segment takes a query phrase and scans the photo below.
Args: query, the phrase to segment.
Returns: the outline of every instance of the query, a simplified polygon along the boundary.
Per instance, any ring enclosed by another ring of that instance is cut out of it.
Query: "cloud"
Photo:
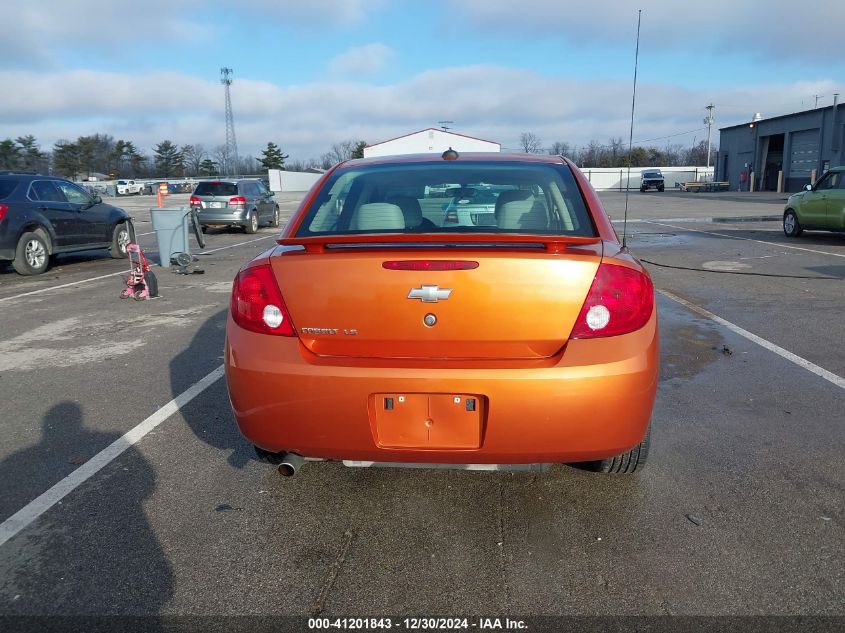
[[[583,146],[593,139],[605,144],[613,136],[627,139],[630,111],[630,82],[547,76],[509,67],[479,65],[430,70],[393,85],[376,85],[359,81],[325,81],[285,87],[262,81],[240,79],[231,89],[239,153],[255,155],[271,140],[296,159],[316,158],[336,142],[357,137],[372,143],[435,125],[439,120],[452,119],[457,131],[502,143],[505,148],[518,149],[521,132],[532,131],[548,146],[557,141]],[[33,133],[46,150],[58,139],[70,139],[99,132],[132,141],[148,150],[163,139],[212,147],[224,143],[223,92],[218,82],[179,73],[122,74],[79,70],[68,73],[40,73],[32,71],[0,71],[0,83],[17,86],[0,100],[0,139]],[[721,90],[684,88],[670,83],[642,83],[638,95],[635,139],[659,146],[674,143],[690,144],[694,138],[703,139],[704,108],[712,99],[716,104],[717,128],[748,121],[757,110],[767,117],[810,108],[812,103],[801,104],[810,94],[831,94],[835,88],[831,81],[773,83]]]
[[[372,75],[382,71],[394,53],[392,49],[380,43],[373,43],[351,48],[332,59],[329,64],[330,73],[337,76],[347,76]]]
[[[776,64],[797,56],[818,63],[840,64],[842,26],[845,22],[845,2],[831,2],[804,6],[796,5],[793,0],[759,0],[755,1],[715,0],[697,3],[679,3],[675,0],[652,0],[643,4],[642,25],[642,48],[647,49],[669,49],[682,47],[691,54],[731,51],[744,54],[757,60],[764,59]],[[591,3],[577,3],[547,0],[446,0],[450,18],[486,31],[492,31],[514,37],[541,34],[587,44],[632,46],[636,32],[637,6],[628,0],[607,0]]]
[[[220,15],[221,11],[232,10],[231,4],[222,0],[146,0],[141,7],[135,0],[26,0],[13,0],[3,6],[2,16],[5,27],[0,42],[0,67],[47,67],[58,64],[64,49],[79,49],[97,52],[114,47],[126,47],[129,43],[190,42],[205,43],[224,30],[224,26],[208,26],[203,19]],[[307,0],[242,0],[237,8],[251,19],[270,19],[286,24],[317,28],[349,28],[362,22],[368,15],[384,6],[385,0]]]

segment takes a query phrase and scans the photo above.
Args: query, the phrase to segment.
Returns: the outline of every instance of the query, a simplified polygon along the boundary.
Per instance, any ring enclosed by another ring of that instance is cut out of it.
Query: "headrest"
[[[405,228],[405,220],[402,211],[398,205],[386,203],[367,203],[360,206],[350,224],[350,230],[401,230]]]

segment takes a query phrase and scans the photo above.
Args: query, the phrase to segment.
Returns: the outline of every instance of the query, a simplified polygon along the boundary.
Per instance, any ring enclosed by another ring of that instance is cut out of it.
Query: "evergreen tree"
[[[18,169],[21,156],[20,155],[20,148],[10,139],[6,139],[0,142],[0,169],[11,170]]]
[[[212,176],[218,174],[218,164],[214,161],[209,158],[205,158],[200,164],[199,169],[199,175]]]
[[[351,158],[355,159],[358,158],[364,158],[364,149],[367,145],[366,141],[359,141],[356,147],[351,154]]]
[[[155,158],[155,165],[159,175],[165,178],[181,175],[183,168],[183,158],[178,146],[168,140],[164,140],[156,145],[154,150]]]
[[[18,137],[15,141],[20,148],[21,159],[20,160],[22,168],[28,171],[46,171],[47,155],[41,151],[34,136],[32,135]]]
[[[268,142],[266,149],[262,151],[263,158],[259,159],[259,162],[264,169],[277,169],[281,170],[285,169],[284,163],[287,158],[289,158],[289,155],[283,154],[277,145],[272,142]]]

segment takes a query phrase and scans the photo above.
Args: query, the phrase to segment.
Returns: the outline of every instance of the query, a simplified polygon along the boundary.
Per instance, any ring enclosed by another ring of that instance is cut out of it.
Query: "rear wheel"
[[[790,209],[785,212],[783,219],[783,229],[786,236],[791,237],[799,237],[803,232],[803,228],[802,228],[795,212]]]
[[[274,209],[273,214],[269,226],[275,228],[279,227],[280,223],[280,210],[277,205]]]
[[[247,234],[255,234],[258,229],[258,216],[254,209],[249,215],[244,229]]]
[[[47,269],[49,265],[49,247],[47,239],[40,231],[23,233],[17,245],[13,266],[18,273],[22,275],[35,275],[44,273]]]
[[[649,428],[641,443],[625,453],[611,458],[587,463],[581,465],[587,469],[596,472],[612,474],[631,474],[643,468],[647,461],[650,443],[650,435],[651,429]]]
[[[129,225],[125,222],[116,225],[113,231],[112,242],[109,250],[111,258],[119,259],[127,257],[127,246],[132,240]]]

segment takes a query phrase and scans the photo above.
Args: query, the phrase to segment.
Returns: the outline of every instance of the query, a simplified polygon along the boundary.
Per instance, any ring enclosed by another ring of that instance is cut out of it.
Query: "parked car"
[[[784,233],[790,237],[798,237],[806,230],[820,230],[841,232],[845,231],[845,165],[829,169],[814,185],[806,185],[804,190],[789,196],[784,210],[783,223]]]
[[[273,193],[258,179],[230,179],[224,180],[203,181],[198,183],[190,199],[190,206],[197,210],[200,223],[203,229],[209,226],[242,226],[246,233],[255,233],[262,224],[278,228],[280,219],[280,210]]]
[[[124,210],[104,203],[98,194],[92,194],[82,187],[70,181],[57,177],[33,174],[8,174],[0,174],[0,260],[11,261],[16,271],[23,275],[34,275],[46,272],[52,256],[60,253],[107,248],[113,258],[124,258],[131,233],[131,219]]]
[[[589,181],[571,161],[554,155],[465,154],[453,160],[427,154],[352,160],[331,168],[296,212],[273,249],[246,263],[235,277],[226,332],[224,368],[236,423],[261,458],[279,465],[281,474],[293,474],[305,458],[342,461],[349,466],[418,464],[481,468],[532,468],[541,463],[580,463],[602,472],[629,473],[642,468],[648,454],[650,422],[658,379],[658,330],[652,282],[644,268],[622,246]],[[440,183],[489,183],[495,196],[493,225],[423,226],[394,201],[414,190],[421,194],[420,207]]]
[[[640,192],[644,192],[649,189],[653,188],[660,192],[663,192],[665,188],[665,182],[664,177],[659,169],[647,169],[642,172],[641,179]]]

